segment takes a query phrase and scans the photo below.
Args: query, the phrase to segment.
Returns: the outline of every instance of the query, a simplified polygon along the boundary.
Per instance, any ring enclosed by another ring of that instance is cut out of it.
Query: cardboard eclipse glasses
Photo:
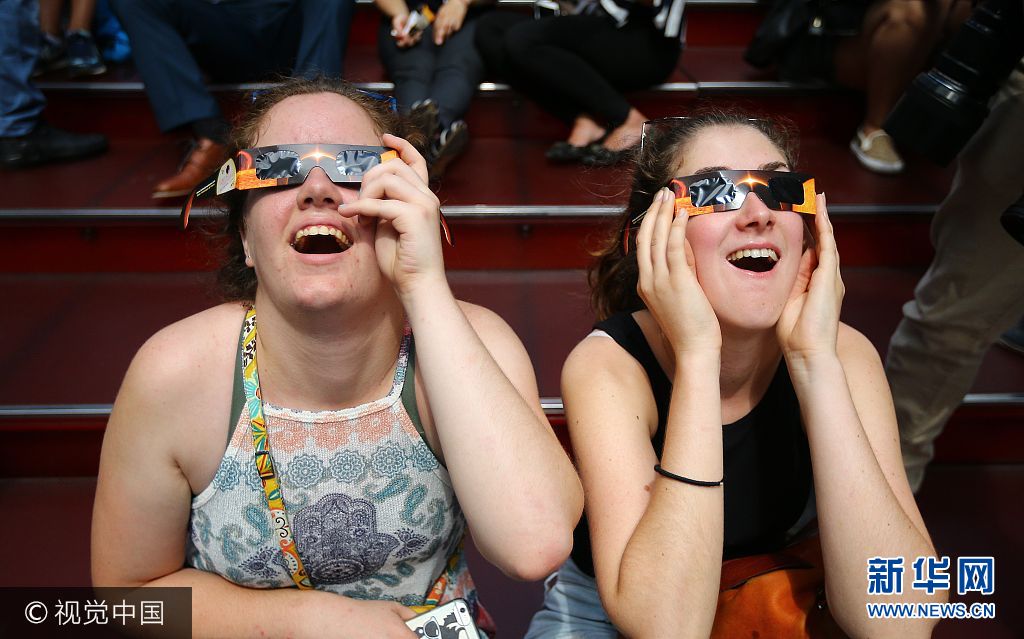
[[[675,195],[674,209],[676,214],[684,212],[690,217],[712,213],[737,210],[742,207],[748,195],[753,192],[768,209],[814,215],[816,211],[815,179],[809,174],[780,171],[746,170],[720,170],[673,178],[668,185]],[[625,230],[623,240],[624,252],[628,253],[630,229],[635,230],[647,211],[632,220]]]
[[[208,177],[195,188],[181,209],[182,229],[187,227],[191,209],[195,199],[222,195],[234,191],[243,191],[262,188],[291,186],[303,183],[314,167],[320,167],[332,182],[339,184],[360,184],[367,171],[384,162],[398,158],[397,152],[389,147],[337,144],[284,144],[240,150],[225,162],[216,173]],[[453,244],[446,220],[441,213],[440,221],[445,238],[449,245]]]

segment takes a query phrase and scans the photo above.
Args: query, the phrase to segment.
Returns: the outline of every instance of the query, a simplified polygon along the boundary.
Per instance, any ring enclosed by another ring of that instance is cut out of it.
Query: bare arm
[[[798,395],[810,445],[829,604],[834,616],[851,636],[892,637],[930,636],[934,620],[868,620],[864,604],[875,599],[867,593],[867,558],[904,556],[907,578],[912,574],[911,564],[917,556],[935,556],[935,551],[907,482],[901,458],[895,413],[881,363],[871,343],[862,335],[845,326],[840,329],[838,355],[834,358],[789,362],[791,376]],[[943,590],[933,596],[910,588],[908,580],[901,602],[945,601]]]
[[[409,638],[412,634],[401,621],[414,615],[409,609],[386,602],[359,602],[329,593],[294,589],[256,590],[235,585],[214,574],[185,567],[185,552],[192,490],[179,462],[181,451],[190,448],[188,403],[197,401],[187,380],[212,374],[205,362],[184,355],[189,351],[183,333],[196,334],[175,325],[158,334],[143,346],[130,367],[117,398],[104,438],[93,518],[92,541],[92,577],[96,586],[188,586],[193,588],[193,632],[195,636],[258,636],[327,637],[363,636],[367,628],[374,628],[374,636]]]
[[[610,619],[624,635],[632,637],[706,637],[710,632],[716,608],[723,544],[723,489],[691,486],[665,478],[652,471],[657,459],[651,443],[651,433],[658,420],[647,377],[640,365],[610,339],[593,337],[580,344],[570,356],[563,372],[563,394],[573,445],[585,489],[595,571],[601,599]],[[712,358],[697,357],[678,362],[673,387],[673,393],[662,460],[663,467],[693,478],[716,480],[722,477],[722,435],[720,401],[718,397],[718,361]]]
[[[654,474],[655,455],[649,439],[658,418],[644,372],[620,348],[601,343],[584,349],[585,342],[567,365],[562,383],[574,441],[585,483],[597,581],[602,600],[613,622],[628,636],[707,637],[712,626],[720,577],[724,531],[723,488],[690,485]],[[718,321],[697,280],[692,252],[685,238],[687,215],[674,216],[674,195],[662,188],[654,197],[635,239],[639,279],[638,290],[671,350],[675,367],[661,463],[668,471],[698,480],[717,481],[723,476],[722,412],[720,387],[721,337]],[[622,457],[626,477],[608,459],[608,450]],[[617,380],[629,371],[630,383],[621,389]],[[595,434],[603,449],[596,449],[587,441]],[[591,358],[584,356],[592,348],[603,348]],[[627,499],[636,499],[637,507],[625,506]],[[586,450],[582,456],[576,442]],[[626,432],[628,440],[617,441]]]
[[[571,532],[582,510],[582,489],[573,468],[541,410],[532,365],[519,340],[501,319],[485,309],[456,302],[445,278],[440,239],[438,198],[428,189],[426,162],[406,140],[385,134],[384,143],[400,152],[401,161],[390,161],[371,169],[364,181],[358,200],[340,207],[342,215],[359,217],[362,224],[376,224],[375,251],[381,270],[397,291],[416,337],[417,367],[423,382],[429,410],[458,499],[470,525],[476,545],[489,560],[510,576],[529,580],[542,578],[564,560],[571,548]]]
[[[571,463],[542,412],[532,366],[522,344],[503,320],[486,309],[456,302],[448,290],[436,290],[408,306],[417,345],[417,366],[421,373],[432,417],[455,489],[481,553],[511,577],[527,580],[541,579],[557,567],[571,551],[572,533],[583,507],[582,487]]]
[[[799,402],[810,446],[829,607],[837,621],[851,636],[930,636],[934,620],[868,620],[865,604],[867,600],[867,559],[874,556],[914,558],[935,553],[907,482],[901,459],[894,408],[879,357],[865,337],[838,322],[845,288],[841,279],[839,258],[824,196],[819,194],[815,220],[817,248],[805,250],[796,282],[776,329]],[[929,597],[918,591],[905,588],[903,601],[944,601],[944,593]]]

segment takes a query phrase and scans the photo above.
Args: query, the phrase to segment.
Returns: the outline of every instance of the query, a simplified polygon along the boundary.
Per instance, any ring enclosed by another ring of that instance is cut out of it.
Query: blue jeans
[[[131,40],[134,61],[143,81],[160,129],[165,132],[201,119],[221,117],[220,106],[205,86],[204,71],[214,82],[253,82],[270,80],[277,74],[342,76],[344,56],[355,0],[234,0],[230,2],[215,2],[211,0],[111,0],[111,7]]]
[[[544,607],[533,617],[525,639],[616,639],[620,635],[608,618],[601,603],[594,578],[582,573],[572,560],[568,559],[557,571],[545,580]]]
[[[42,94],[31,82],[31,77],[38,54],[40,41],[38,0],[0,0],[0,37],[0,137],[14,137],[26,135],[33,130],[45,105],[45,99]]]

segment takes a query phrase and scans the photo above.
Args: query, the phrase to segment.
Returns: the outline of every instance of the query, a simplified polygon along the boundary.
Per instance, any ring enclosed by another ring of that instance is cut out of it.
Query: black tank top
[[[786,546],[787,537],[811,503],[812,480],[809,447],[801,422],[799,404],[783,359],[762,399],[747,415],[723,427],[724,465],[724,559],[776,551]],[[642,365],[649,379],[660,419],[651,443],[659,459],[662,452],[671,391],[671,382],[657,361],[641,329],[630,313],[619,313],[594,326],[606,332]],[[573,562],[586,574],[594,576],[588,523],[585,513],[574,532]]]

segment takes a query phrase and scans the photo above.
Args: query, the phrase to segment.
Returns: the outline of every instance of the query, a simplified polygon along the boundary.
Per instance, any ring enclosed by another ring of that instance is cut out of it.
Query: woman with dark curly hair
[[[565,558],[582,505],[579,480],[542,413],[529,357],[509,327],[494,312],[455,300],[446,282],[441,251],[438,200],[427,186],[427,164],[408,141],[391,134],[399,125],[381,103],[338,81],[290,81],[260,96],[237,133],[238,154],[217,173],[216,187],[230,199],[230,257],[224,271],[228,302],[175,323],[155,334],[136,354],[119,392],[104,440],[93,522],[92,570],[95,585],[192,587],[193,631],[197,636],[414,637],[404,622],[416,614],[409,608],[464,597],[483,630],[493,630],[479,603],[460,548],[467,525],[480,552],[510,577],[537,580]]]
[[[862,334],[838,321],[844,289],[824,195],[815,195],[813,177],[795,172],[795,142],[777,124],[713,110],[696,117],[647,123],[628,205],[591,272],[592,297],[600,322],[569,356],[562,374],[562,391],[571,438],[586,496],[586,515],[576,530],[573,554],[548,583],[544,609],[535,616],[528,637],[709,637],[803,635],[770,627],[725,625],[736,620],[716,619],[723,560],[782,551],[817,517],[828,609],[842,630],[851,636],[926,635],[933,622],[922,620],[869,621],[865,611],[867,558],[931,556],[935,552],[904,475],[891,399],[877,353]],[[916,590],[904,600],[925,599]],[[748,610],[751,619],[761,620],[760,611]]]

